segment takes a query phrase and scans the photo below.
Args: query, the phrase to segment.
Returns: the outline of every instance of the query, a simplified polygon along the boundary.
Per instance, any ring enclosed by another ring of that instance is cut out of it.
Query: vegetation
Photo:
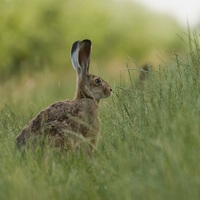
[[[200,199],[200,173],[200,126],[199,122],[200,116],[200,51],[199,34],[188,32],[187,38],[177,38],[174,33],[178,34],[183,31],[174,21],[164,16],[157,15],[150,12],[138,5],[130,2],[90,0],[80,1],[58,0],[29,1],[23,0],[0,0],[0,22],[1,26],[0,37],[0,170],[0,199],[19,200],[44,199],[128,199]],[[79,152],[70,154],[45,147],[44,151],[31,152],[27,151],[25,155],[21,155],[15,148],[15,138],[29,119],[33,117],[42,109],[51,103],[61,99],[72,98],[75,87],[75,74],[71,66],[69,56],[71,45],[76,39],[90,38],[95,45],[91,62],[93,66],[91,70],[101,76],[113,86],[114,94],[108,99],[101,102],[101,131],[98,144],[94,153],[91,158],[87,158]],[[175,53],[171,62],[164,62],[152,69],[145,81],[140,81],[138,76],[141,69],[135,63],[143,62],[154,49],[162,50],[167,55],[173,51],[182,53]],[[122,70],[120,78],[116,76],[122,58],[128,55],[135,61],[128,62],[126,70]],[[187,52],[183,53],[186,45]],[[100,67],[101,65],[110,67]]]
[[[101,125],[102,129],[97,149],[90,159],[86,158],[80,153],[67,154],[47,148],[45,152],[28,153],[24,157],[15,149],[14,144],[15,137],[30,117],[34,115],[49,102],[44,101],[41,105],[41,99],[34,94],[30,97],[31,101],[21,104],[19,100],[17,104],[5,98],[0,100],[0,178],[0,199],[43,199],[126,199],[199,199],[200,173],[200,122],[200,81],[199,77],[200,71],[199,65],[200,61],[200,44],[198,40],[199,36],[189,32],[188,41],[184,40],[188,47],[187,55],[174,54],[174,61],[170,64],[162,64],[158,70],[154,71],[149,75],[149,79],[144,82],[138,82],[138,75],[131,65],[128,70],[123,72],[124,79],[129,81],[121,80],[121,84],[115,84],[113,97],[101,103]],[[64,92],[56,86],[51,88],[54,98]],[[52,96],[48,92],[44,90],[46,95]]]
[[[98,0],[94,1],[88,0],[83,1],[75,0],[61,0],[57,1],[53,0],[35,0],[31,2],[26,0],[0,0],[1,5],[0,12],[0,22],[1,26],[0,39],[0,82],[5,81],[7,78],[20,72],[32,73],[41,69],[49,68],[54,69],[63,68],[68,64],[70,65],[69,58],[69,52],[72,44],[75,40],[87,38],[91,39],[95,44],[93,60],[105,62],[116,59],[119,60],[127,56],[133,57],[138,61],[143,60],[154,48],[168,52],[175,50],[180,50],[183,46],[175,35],[183,31],[173,20],[166,17],[154,14],[145,9],[137,4],[126,1],[120,2],[114,0],[104,1]]]

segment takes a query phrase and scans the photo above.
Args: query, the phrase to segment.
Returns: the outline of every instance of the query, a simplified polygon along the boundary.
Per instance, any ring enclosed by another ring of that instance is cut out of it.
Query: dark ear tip
[[[87,39],[85,39],[80,43],[88,43],[86,44],[91,45],[92,44],[91,40]]]

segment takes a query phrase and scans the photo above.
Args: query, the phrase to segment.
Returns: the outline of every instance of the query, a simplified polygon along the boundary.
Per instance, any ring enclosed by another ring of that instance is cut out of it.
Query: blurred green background
[[[32,1],[24,0],[0,0],[0,59],[0,76],[1,82],[6,80],[13,75],[17,75],[23,73],[32,73],[45,68],[52,70],[56,69],[60,69],[65,72],[71,70],[70,51],[72,43],[77,40],[81,40],[87,38],[91,39],[93,43],[92,63],[96,63],[97,67],[103,66],[112,68],[113,74],[124,63],[129,56],[139,63],[151,60],[152,52],[156,50],[163,52],[165,57],[170,52],[179,50],[183,48],[183,43],[175,35],[183,32],[182,28],[172,19],[163,15],[155,14],[137,4],[132,2],[111,0],[104,1],[96,0],[97,1],[87,0],[83,1],[77,0],[69,1],[71,0],[36,0]]]
[[[77,0],[69,1],[71,0],[36,0],[32,1],[24,0],[0,0],[0,98],[1,101],[9,102],[10,105],[15,104],[18,110],[25,109],[32,106],[35,113],[49,104],[57,100],[73,98],[76,85],[76,74],[71,64],[70,53],[73,42],[77,40],[89,39],[93,42],[93,46],[91,58],[91,73],[98,75],[108,82],[113,86],[120,80],[120,74],[124,72],[127,64],[131,67],[139,67],[146,63],[151,63],[155,69],[162,62],[172,58],[171,57],[174,52],[184,50],[186,44],[176,35],[182,35],[186,31],[173,19],[168,16],[154,13],[139,4],[128,1],[109,0],[105,1],[97,0],[96,1],[88,0],[83,1]]]

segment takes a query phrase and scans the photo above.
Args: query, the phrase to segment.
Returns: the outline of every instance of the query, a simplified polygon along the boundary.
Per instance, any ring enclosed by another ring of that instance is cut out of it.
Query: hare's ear
[[[91,45],[91,41],[87,39],[84,40],[80,43],[78,56],[78,60],[80,68],[81,68],[82,76],[84,76],[89,73],[89,67],[90,57]]]
[[[80,41],[76,41],[72,46],[71,53],[71,59],[73,67],[77,72],[79,75],[81,72],[81,68],[80,68],[78,60],[79,48],[81,42]]]

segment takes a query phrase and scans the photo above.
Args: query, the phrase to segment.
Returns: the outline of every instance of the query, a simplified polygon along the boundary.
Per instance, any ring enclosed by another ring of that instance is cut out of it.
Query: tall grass
[[[186,56],[174,55],[174,63],[162,66],[158,70],[151,73],[148,80],[138,84],[135,77],[135,70],[128,68],[126,81],[122,81],[120,85],[116,85],[114,89],[115,93],[110,99],[102,102],[101,107],[101,132],[98,145],[96,150],[90,159],[86,158],[80,154],[67,154],[48,149],[44,153],[38,152],[33,155],[30,151],[23,157],[14,147],[14,139],[28,117],[25,113],[15,113],[15,107],[2,101],[0,105],[1,114],[0,121],[0,199],[64,199],[153,199],[200,199],[200,122],[200,81],[199,77],[200,67],[200,46],[197,34],[190,33],[186,42],[189,48]]]

